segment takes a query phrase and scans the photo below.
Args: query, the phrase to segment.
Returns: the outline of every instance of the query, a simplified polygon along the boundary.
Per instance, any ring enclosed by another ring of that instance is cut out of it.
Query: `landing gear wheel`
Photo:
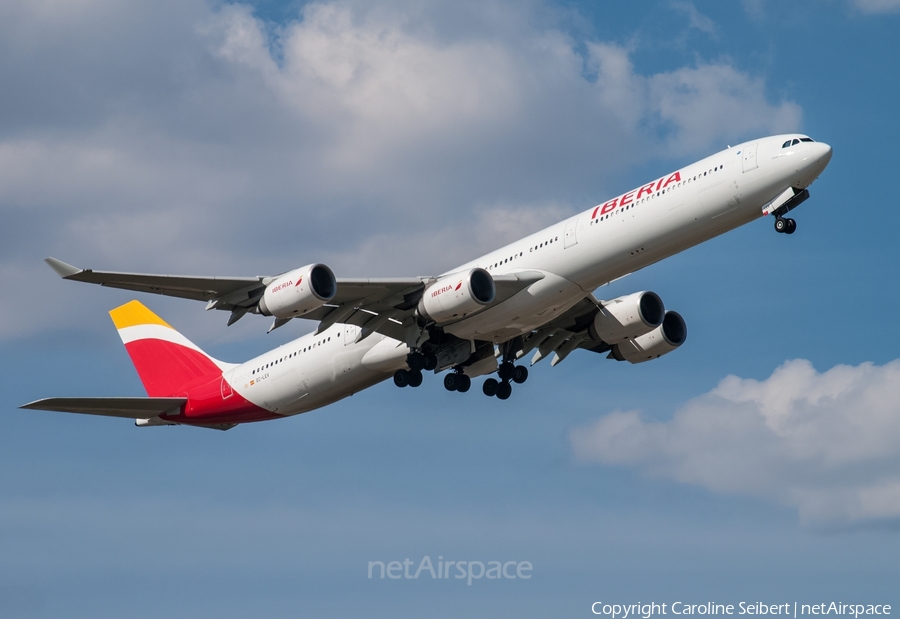
[[[423,370],[426,364],[426,359],[425,355],[420,352],[416,351],[410,353],[407,357],[407,364],[411,370]]]
[[[413,370],[408,372],[409,376],[409,385],[412,387],[418,387],[422,384],[423,380],[423,373],[419,370]]]
[[[432,371],[436,369],[438,361],[436,355],[432,353],[425,353],[425,363],[423,369],[427,371]]]
[[[458,392],[465,393],[470,389],[471,385],[471,378],[464,374],[458,374],[457,377],[457,385],[456,389]]]
[[[520,366],[515,366],[512,378],[513,382],[520,384],[524,383],[528,377],[528,371],[527,367],[519,365]]]
[[[515,371],[515,367],[512,363],[507,361],[500,364],[498,371],[499,378],[504,381],[508,381],[512,378]]]
[[[505,382],[500,383],[497,390],[496,397],[501,400],[506,400],[511,396],[512,392],[512,388],[509,382]]]
[[[483,392],[486,396],[491,397],[497,395],[500,384],[495,378],[489,378],[484,381],[483,386]]]
[[[458,391],[459,387],[458,375],[454,373],[448,373],[444,378],[443,382],[445,388],[449,391]]]
[[[775,221],[774,225],[776,232],[781,233],[785,233],[789,229],[789,225],[788,220],[781,217],[777,217]]]
[[[395,385],[402,388],[410,384],[410,374],[407,370],[400,369],[395,372],[393,378]]]
[[[784,220],[789,224],[784,232],[787,234],[793,234],[796,230],[796,222],[793,218],[789,218]]]

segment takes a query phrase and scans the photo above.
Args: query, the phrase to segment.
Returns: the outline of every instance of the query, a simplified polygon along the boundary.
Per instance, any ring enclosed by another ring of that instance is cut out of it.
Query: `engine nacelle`
[[[269,283],[259,303],[260,313],[282,319],[301,316],[318,308],[330,301],[335,296],[337,289],[336,279],[331,269],[322,264],[312,264],[294,270],[279,276]]]
[[[674,350],[684,343],[687,333],[686,325],[682,317],[677,312],[667,311],[661,325],[649,332],[630,340],[626,340],[613,346],[611,356],[620,361],[628,361],[634,364],[655,359]]]
[[[591,329],[592,338],[613,345],[645,334],[649,332],[663,324],[665,313],[663,302],[657,294],[645,291],[631,294],[602,303],[602,307],[595,317]]]
[[[495,284],[490,274],[485,269],[475,268],[462,273],[445,276],[426,288],[418,305],[418,313],[427,320],[440,324],[460,319],[483,309],[494,300],[496,292]]]

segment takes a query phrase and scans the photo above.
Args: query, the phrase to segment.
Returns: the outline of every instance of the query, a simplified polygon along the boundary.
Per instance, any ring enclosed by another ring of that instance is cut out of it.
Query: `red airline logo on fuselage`
[[[654,193],[665,189],[669,184],[681,181],[680,171],[676,171],[667,178],[664,177],[635,189],[594,208],[591,215],[591,219],[595,219],[598,215],[604,215],[612,211],[618,207],[623,207],[633,203],[641,199],[645,196],[650,197]]]

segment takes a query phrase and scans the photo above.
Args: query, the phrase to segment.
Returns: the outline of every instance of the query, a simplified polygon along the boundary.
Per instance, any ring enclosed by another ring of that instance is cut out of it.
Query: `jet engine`
[[[651,331],[633,339],[623,341],[613,346],[610,356],[620,361],[628,361],[634,364],[655,359],[676,349],[686,340],[687,330],[684,320],[677,312],[667,311],[661,325]]]
[[[337,290],[336,278],[330,268],[322,264],[311,264],[280,275],[268,284],[262,297],[259,302],[259,312],[264,315],[284,319],[301,316],[314,310],[332,300]]]
[[[663,302],[657,294],[645,291],[635,293],[604,302],[599,312],[595,315],[591,330],[591,338],[613,345],[646,334],[663,324],[665,313]]]
[[[460,319],[483,309],[495,300],[496,288],[492,277],[485,269],[475,268],[464,272],[446,276],[441,278],[426,288],[418,305],[418,313],[425,319],[439,324]]]

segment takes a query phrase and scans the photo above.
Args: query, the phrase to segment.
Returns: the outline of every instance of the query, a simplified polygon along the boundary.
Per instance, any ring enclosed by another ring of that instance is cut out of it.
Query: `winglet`
[[[45,258],[45,261],[60,277],[67,278],[82,272],[83,270],[52,257]]]

